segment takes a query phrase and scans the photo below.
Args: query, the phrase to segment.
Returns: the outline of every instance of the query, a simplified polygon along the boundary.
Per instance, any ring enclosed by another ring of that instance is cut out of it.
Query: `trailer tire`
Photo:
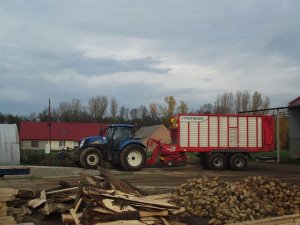
[[[146,161],[146,153],[144,149],[141,146],[137,145],[129,145],[121,152],[120,157],[120,164],[123,169],[127,171],[137,171],[142,169]]]
[[[95,169],[99,166],[101,166],[103,162],[103,158],[101,153],[98,149],[94,148],[87,148],[82,151],[79,158],[80,158],[80,164],[81,164],[83,168],[90,169]]]
[[[224,154],[220,153],[215,153],[210,156],[209,155],[208,161],[208,165],[210,169],[215,170],[222,170],[226,168],[227,166],[227,158]]]
[[[246,155],[244,154],[234,154],[230,157],[229,164],[230,168],[233,170],[242,171],[246,169],[248,164],[248,160]]]

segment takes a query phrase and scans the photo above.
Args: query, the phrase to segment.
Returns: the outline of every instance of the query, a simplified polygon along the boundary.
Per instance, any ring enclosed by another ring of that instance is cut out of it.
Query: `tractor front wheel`
[[[87,169],[95,169],[98,167],[96,166],[101,166],[103,162],[103,158],[101,153],[98,149],[94,148],[87,148],[82,151],[79,158],[80,158],[80,163],[82,166],[83,167]]]
[[[120,157],[120,164],[123,169],[129,171],[136,171],[142,169],[146,161],[146,153],[144,149],[140,146],[138,145],[130,145],[127,147],[121,152]]]

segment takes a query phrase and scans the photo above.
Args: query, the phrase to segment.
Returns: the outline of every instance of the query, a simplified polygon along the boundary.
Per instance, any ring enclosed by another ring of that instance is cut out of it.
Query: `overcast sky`
[[[148,1],[132,0],[86,0],[82,1],[68,0],[29,0],[25,1],[3,0],[0,3],[0,112],[25,115],[35,112],[40,112],[47,107],[49,97],[55,106],[64,101],[70,101],[74,98],[80,99],[83,105],[87,105],[88,99],[94,96],[103,95],[116,98],[119,104],[132,108],[142,104],[147,106],[151,102],[162,103],[165,96],[173,95],[178,100],[185,100],[191,109],[197,109],[205,103],[213,103],[218,95],[227,91],[248,90],[252,92],[256,90],[271,98],[271,106],[286,106],[288,102],[300,95],[300,1],[296,0],[184,0],[154,0]]]

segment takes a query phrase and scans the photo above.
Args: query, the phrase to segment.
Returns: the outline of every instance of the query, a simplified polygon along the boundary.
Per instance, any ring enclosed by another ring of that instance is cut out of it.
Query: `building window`
[[[39,141],[31,141],[31,147],[34,148],[38,148],[39,146]]]
[[[65,147],[65,141],[59,141],[59,147]]]

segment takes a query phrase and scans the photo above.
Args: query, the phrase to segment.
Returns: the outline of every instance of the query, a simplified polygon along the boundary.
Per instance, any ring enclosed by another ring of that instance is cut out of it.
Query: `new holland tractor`
[[[132,125],[124,124],[114,124],[109,126],[106,132],[106,136],[99,136],[87,137],[82,139],[78,148],[73,151],[70,158],[78,164],[85,168],[94,169],[101,165],[105,161],[110,161],[113,166],[121,168],[123,170],[129,171],[133,171],[140,170],[145,165],[146,161],[146,146],[138,139],[133,139],[134,133],[134,128]]]

